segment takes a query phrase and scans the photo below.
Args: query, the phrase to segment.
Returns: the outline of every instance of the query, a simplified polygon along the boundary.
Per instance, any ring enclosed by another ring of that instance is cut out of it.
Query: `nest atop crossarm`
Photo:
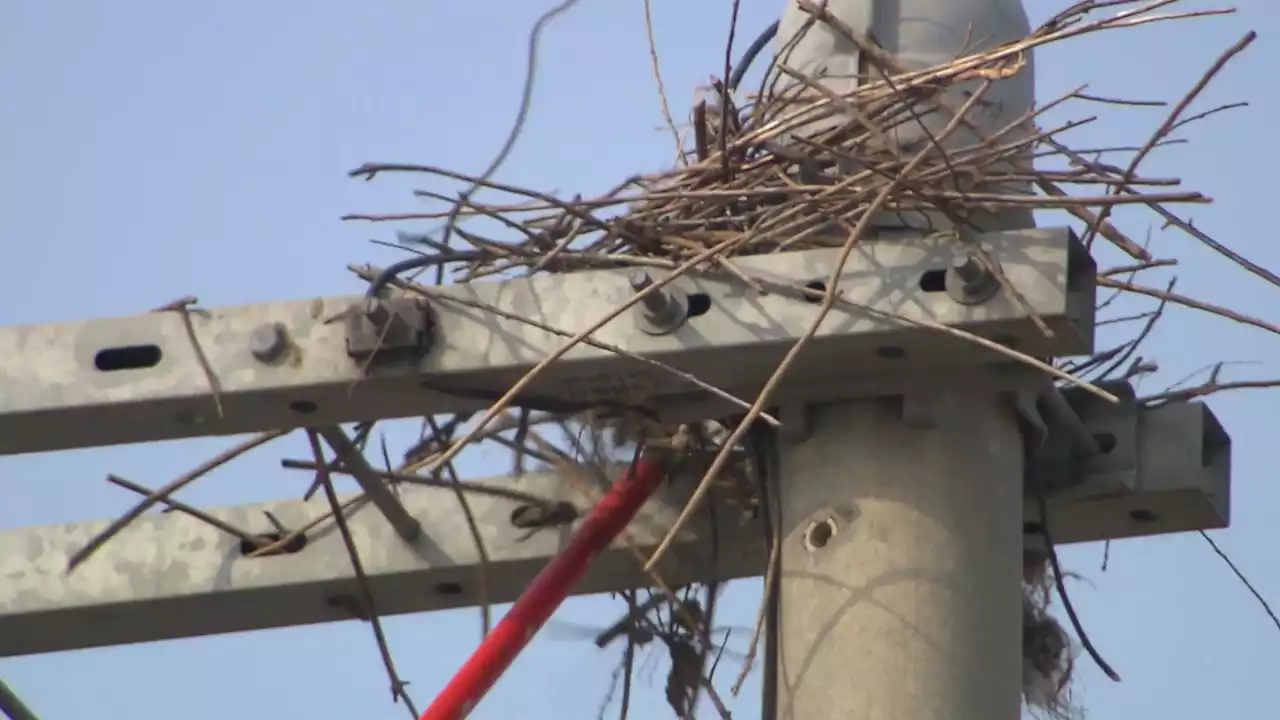
[[[694,106],[682,165],[669,171],[631,177],[600,197],[568,199],[425,165],[369,164],[352,172],[365,177],[388,171],[422,171],[471,185],[461,202],[422,190],[419,195],[454,203],[445,211],[384,216],[352,215],[349,219],[447,219],[445,234],[469,244],[457,281],[471,279],[524,266],[547,272],[632,264],[670,266],[711,251],[715,257],[846,244],[852,235],[868,232],[876,218],[898,215],[913,226],[917,215],[937,227],[970,227],[975,216],[1047,209],[1067,211],[1136,261],[1150,261],[1147,251],[1105,220],[1111,207],[1122,204],[1165,205],[1208,202],[1200,193],[1184,190],[1166,178],[1147,179],[1132,170],[1087,159],[1065,144],[1069,131],[1090,122],[1086,119],[1043,128],[1044,113],[1069,104],[1095,101],[1081,91],[1058,97],[996,128],[984,117],[984,94],[996,84],[1022,71],[1033,48],[1088,33],[1133,26],[1148,15],[1087,21],[1081,9],[1056,18],[1024,40],[922,71],[902,72],[883,54],[873,57],[881,76],[841,95],[791,70],[769,75],[789,81],[786,90],[734,95],[716,84],[711,98]],[[900,130],[938,113],[951,120],[917,148],[902,149],[892,140]],[[459,221],[481,216],[498,220],[503,235],[488,237],[464,228]],[[470,198],[479,186],[520,197],[517,204],[478,203]],[[1144,156],[1165,137],[1151,137],[1146,142]],[[981,128],[985,131],[971,142],[956,142]],[[947,91],[971,87],[962,96]],[[819,132],[798,132],[821,125]]]
[[[863,239],[904,226],[965,241],[974,232],[1026,228],[1037,211],[1052,211],[1071,224],[1099,262],[1098,286],[1159,303],[1120,343],[1084,360],[1023,359],[1078,385],[1147,372],[1155,365],[1135,353],[1169,302],[1280,333],[1262,320],[1139,281],[1176,261],[1156,257],[1111,221],[1117,205],[1140,205],[1249,272],[1280,286],[1280,279],[1209,237],[1170,208],[1210,202],[1203,194],[1182,188],[1180,179],[1145,177],[1139,165],[1187,124],[1224,108],[1192,113],[1190,107],[1212,78],[1253,40],[1252,32],[1224,53],[1201,78],[1188,80],[1189,89],[1147,137],[1121,139],[1113,148],[1072,148],[1070,132],[1095,120],[1100,108],[1125,106],[1130,101],[1095,97],[1082,87],[1011,114],[992,113],[989,95],[1026,74],[1035,48],[1094,33],[1224,14],[1229,10],[1162,12],[1177,0],[1081,2],[1059,14],[1024,38],[925,69],[908,69],[815,4],[801,2],[813,18],[860,47],[871,71],[858,85],[841,90],[776,62],[750,93],[715,80],[705,100],[695,103],[687,126],[672,129],[680,141],[680,162],[667,171],[630,176],[605,194],[567,198],[548,193],[424,164],[368,163],[350,174],[368,179],[385,172],[423,173],[464,185],[456,196],[421,190],[418,197],[446,204],[440,211],[346,216],[355,221],[439,221],[435,232],[416,238],[426,249],[420,265],[442,268],[436,278],[460,282],[516,272],[555,273],[597,268],[650,267],[678,275],[713,270],[756,285],[729,261],[734,256],[834,247],[847,251]],[[1047,613],[1049,576],[1065,596],[1055,558],[1029,554],[1024,622],[1027,701],[1052,714],[1065,712],[1072,656],[1065,631]],[[691,514],[734,452],[740,451],[768,398],[760,396],[745,415],[723,420],[709,469],[682,520]],[[442,463],[479,435],[478,429],[453,442]],[[1050,121],[1077,106],[1088,106],[1081,120]],[[513,394],[491,407],[489,417],[519,403]],[[1108,674],[1112,673],[1077,626],[1083,644]],[[833,285],[824,290],[824,315],[836,292]],[[664,542],[650,559],[650,568],[667,546]]]

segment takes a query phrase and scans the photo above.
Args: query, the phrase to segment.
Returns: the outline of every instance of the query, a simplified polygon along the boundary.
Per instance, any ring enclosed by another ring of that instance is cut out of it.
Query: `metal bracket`
[[[386,298],[366,297],[353,304],[345,319],[347,351],[352,358],[363,359],[380,354],[394,353],[423,355],[430,349],[434,324],[429,304],[424,297],[401,297]]]
[[[359,421],[476,410],[605,314],[634,295],[625,270],[603,270],[431,288],[432,332],[427,333],[426,307],[410,298],[377,301],[391,318],[378,346],[372,328],[367,299],[343,297],[209,309],[190,316],[196,347],[181,317],[166,313],[59,324],[0,328],[0,455]],[[839,281],[848,304],[838,305],[791,368],[792,375],[820,384],[903,371],[981,365],[1008,359],[984,347],[894,317],[951,325],[1037,356],[1069,356],[1092,352],[1095,266],[1083,248],[1067,229],[1036,229],[979,236],[989,255],[1028,304],[1000,295],[980,305],[957,304],[934,279],[951,265],[953,238],[924,236],[859,243],[844,266]],[[701,296],[710,309],[662,335],[650,335],[636,314],[620,316],[561,358],[528,387],[529,395],[571,406],[651,400],[655,405],[712,396],[701,387],[654,364],[618,354],[619,348],[729,389],[760,388],[795,342],[806,333],[822,308],[787,289],[828,278],[841,250],[824,249],[734,259],[736,267],[769,291],[762,295],[727,273],[678,278],[672,285],[687,297]],[[266,363],[256,357],[250,339],[258,327],[277,324],[286,330],[289,360]],[[1026,306],[1052,329],[1049,338],[1033,323]],[[381,356],[389,344],[418,354]],[[214,404],[210,373],[216,378],[220,404]],[[775,402],[791,400],[781,387]],[[372,363],[365,354],[379,348]]]
[[[352,594],[354,579],[342,540],[331,525],[316,529],[278,555],[249,559],[240,540],[178,512],[141,517],[72,574],[65,573],[68,558],[108,523],[96,522],[0,531],[0,657],[349,619],[343,598]],[[1096,412],[1089,397],[1068,389],[1065,395],[1090,433],[1115,435],[1115,443],[1101,442],[1106,453],[1062,468],[1040,458],[1035,472],[1075,475],[1048,499],[1055,542],[1071,543],[1223,527],[1229,523],[1230,439],[1206,406],[1199,403],[1172,403],[1151,409],[1124,402],[1115,412]],[[380,611],[394,614],[467,606],[479,603],[478,585],[470,581],[481,564],[464,519],[442,493],[433,488],[401,487],[399,503],[422,531],[414,541],[402,542],[392,524],[365,509],[356,510],[348,520]],[[489,557],[489,601],[511,602],[560,546],[560,533],[545,529],[522,541],[514,530],[525,525],[506,498],[473,494],[472,505]],[[679,539],[660,572],[669,584],[760,575],[766,562],[757,521],[721,522],[716,529],[722,546],[736,551],[707,557],[705,518],[701,514]],[[679,513],[693,484],[675,479],[647,506],[631,528],[636,544],[646,549],[658,543]],[[211,510],[210,514],[238,527],[250,527],[265,515],[287,527],[305,527],[325,513],[325,506],[299,500]],[[649,582],[630,551],[618,545],[601,556],[577,592],[590,593],[642,586]],[[545,497],[557,511],[571,497],[560,477],[535,473],[476,483]],[[1035,503],[1026,503],[1025,543],[1034,548],[1039,542]],[[1046,446],[1069,447],[1071,442],[1050,424]]]
[[[1067,411],[1073,414],[1080,428],[1070,428],[1061,420],[1063,409],[1056,410],[1056,419],[1047,408],[1043,390],[1036,395],[1035,407],[1046,422],[1047,437],[1027,463],[1028,488],[1037,483],[1055,497],[1084,492],[1093,495],[1108,492],[1126,492],[1136,487],[1139,410],[1135,391],[1127,381],[1099,382],[1098,386],[1121,400],[1118,404],[1108,402],[1078,388],[1070,388],[1057,395]],[[1084,433],[1094,441],[1099,453],[1082,453],[1074,435]],[[1088,489],[1082,489],[1086,483],[1092,484]]]
[[[1074,408],[1085,431],[1098,442],[1100,454],[1086,457],[1072,447],[1072,438],[1059,426],[1051,425],[1043,452],[1028,465],[1028,483],[1043,483],[1050,493],[1049,519],[1055,542],[1073,543],[1228,527],[1229,517],[1231,439],[1206,404],[1185,401],[1149,408],[1138,404],[1128,383],[1112,383],[1106,388],[1125,400],[1117,406],[1076,389],[1064,391],[1064,399]],[[1038,534],[1038,510],[1030,499],[1025,508],[1028,535]]]
[[[367,461],[363,453],[339,426],[326,426],[317,432],[333,450],[341,462],[349,471],[364,492],[392,526],[403,540],[410,542],[415,541],[421,533],[421,524],[411,516],[400,501]]]
[[[642,320],[641,329],[653,335],[666,335],[679,327],[687,320],[689,313],[689,302],[687,297],[677,289],[664,287],[645,296],[641,301],[640,311]],[[648,272],[642,269],[633,271],[629,277],[629,282],[633,290],[639,293],[654,284]]]
[[[319,526],[286,553],[249,559],[241,540],[178,511],[141,517],[72,573],[66,573],[68,558],[108,523],[98,522],[25,528],[0,533],[0,657],[4,657],[352,619],[350,599],[358,588],[342,538],[330,521]],[[422,522],[422,533],[412,542],[403,542],[384,519],[365,504],[348,512],[348,523],[380,614],[397,614],[471,606],[481,603],[480,557],[464,518],[446,490],[404,485],[399,494],[407,513]],[[527,533],[513,525],[512,499],[472,491],[470,501],[488,556],[487,601],[497,604],[513,602],[539,570],[559,551],[564,536],[554,528]],[[721,545],[735,551],[714,553],[706,539],[712,528],[701,515],[682,532],[658,571],[673,586],[719,578],[724,580],[762,574],[767,558],[757,521],[725,522],[732,514],[727,507],[715,529]],[[696,484],[686,471],[661,489],[628,528],[634,545],[648,552],[665,536]],[[651,580],[622,540],[600,556],[574,592],[582,595],[646,586]],[[268,513],[287,527],[304,527],[328,514],[326,503],[285,501],[216,509],[207,512],[233,526],[248,528]],[[585,505],[594,500],[575,496],[561,477],[548,473],[529,473],[522,476],[475,481],[496,490],[516,491],[547,499],[555,510],[563,500]]]
[[[968,305],[984,303],[997,295],[1001,288],[999,280],[995,274],[983,266],[979,258],[971,251],[964,251],[956,255],[945,276],[946,290],[949,296],[957,302]]]

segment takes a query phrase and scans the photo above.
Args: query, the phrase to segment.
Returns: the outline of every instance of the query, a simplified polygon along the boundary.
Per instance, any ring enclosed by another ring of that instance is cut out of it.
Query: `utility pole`
[[[782,452],[782,530],[776,688],[777,718],[894,720],[911,718],[1016,720],[1019,714],[1022,664],[1021,627],[1023,444],[1014,407],[982,373],[956,373],[955,384],[926,388],[904,398],[872,398],[811,407],[811,435]],[[914,417],[905,409],[918,403]]]
[[[873,228],[836,274],[845,305],[835,309],[771,398],[780,425],[770,470],[782,544],[766,717],[787,720],[1015,720],[1021,686],[1020,584],[1022,551],[1040,543],[1046,521],[1059,545],[1228,526],[1231,440],[1202,402],[1141,406],[1127,383],[1056,388],[1049,372],[1010,355],[1055,359],[1093,353],[1096,266],[1074,233],[1005,215],[957,241],[911,224]],[[475,580],[481,561],[465,518],[437,489],[410,485],[389,493],[385,475],[360,460],[341,424],[480,410],[611,309],[648,292],[650,299],[611,321],[524,388],[516,405],[583,408],[645,396],[667,424],[732,416],[770,380],[780,358],[806,334],[822,308],[792,289],[824,284],[837,268],[838,248],[734,258],[736,271],[773,289],[762,296],[735,274],[683,276],[659,290],[660,271],[638,278],[622,268],[530,276],[391,293],[320,298],[0,329],[0,455],[308,428],[328,443],[362,487],[346,523],[378,611],[389,615],[512,601],[526,609],[527,633],[494,632],[505,644],[495,656],[507,663],[565,595],[627,590],[651,583],[627,547],[611,540],[628,518],[634,543],[651,550],[674,524],[692,488],[683,474],[658,487],[653,474],[615,469],[631,506],[612,515],[596,506],[574,530],[599,542],[568,559],[554,530],[530,533],[522,511],[582,502],[554,473],[532,473],[483,481],[471,507],[487,552],[488,588]],[[325,509],[300,500],[215,509],[142,515],[70,574],[66,568],[106,521],[0,531],[0,658],[351,619],[360,603],[344,537],[323,525]],[[979,26],[992,44],[1026,32],[1021,4],[981,0],[829,1],[827,10],[856,30],[873,31],[903,63],[931,64]],[[769,556],[760,540],[768,519],[719,526],[719,544],[736,552],[711,554],[706,522],[686,527],[659,569],[670,585],[762,576]],[[793,46],[792,65],[864,67],[864,52],[822,35]],[[1032,107],[1034,86],[1012,78],[994,122]],[[779,25],[781,48],[801,29],[808,12],[792,0]],[[450,720],[466,715],[484,693],[459,688]],[[271,554],[226,526],[282,541]],[[464,675],[491,684],[490,666],[472,664]],[[1030,490],[1047,493],[1047,516],[1041,516]],[[314,464],[286,460],[285,469],[315,471]],[[899,134],[907,153],[922,142]],[[688,377],[715,379],[716,392]]]
[[[904,720],[908,718],[960,720],[1017,720],[1021,710],[1022,650],[1021,636],[1022,524],[1026,445],[1010,395],[1036,393],[1036,379],[987,366],[976,370],[921,373],[903,395],[839,401],[810,406],[808,434],[781,449],[781,546],[771,693],[775,720]],[[822,3],[828,22],[816,22],[811,4],[789,0],[778,29],[779,61],[841,95],[887,74],[927,68],[1026,37],[1031,30],[1021,0],[833,0]],[[1034,72],[1030,66],[990,88],[990,109],[969,114],[974,131],[952,135],[943,151],[972,144],[1030,115],[1035,106]],[[898,151],[908,156],[929,150],[977,82],[955,89],[937,110],[897,126],[890,133]],[[958,288],[999,287],[973,256],[957,257],[948,279]],[[947,219],[886,213],[875,222],[885,232],[953,226]],[[1035,226],[1030,210],[970,219],[974,226],[990,229],[1027,229]],[[841,24],[868,45],[855,44],[837,29]],[[827,125],[856,119],[836,115]],[[872,56],[873,47],[884,49],[885,58]]]

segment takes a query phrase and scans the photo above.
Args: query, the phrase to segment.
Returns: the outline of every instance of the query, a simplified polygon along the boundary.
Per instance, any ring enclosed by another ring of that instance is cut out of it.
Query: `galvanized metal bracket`
[[[68,558],[108,523],[94,522],[0,531],[0,638],[0,657],[348,619],[355,581],[341,539],[332,526],[322,526],[278,555],[250,559],[242,541],[178,512],[142,517],[73,573],[65,572]],[[1049,423],[1046,446],[1058,450],[1037,458],[1032,470],[1057,483],[1047,502],[1055,542],[1064,544],[1224,527],[1229,523],[1230,439],[1207,407],[1200,403],[1172,403],[1151,409],[1129,402],[1116,406],[1069,389],[1065,395],[1106,452],[1057,464],[1071,443]],[[396,504],[419,532],[408,542],[394,523],[364,509],[354,512],[349,522],[380,611],[394,614],[474,605],[480,600],[473,578],[481,563],[462,515],[433,488],[401,487]],[[490,602],[509,602],[560,547],[560,533],[550,528],[521,541],[511,500],[473,495],[472,504],[488,554]],[[719,545],[736,549],[709,558],[705,538],[711,528],[696,523],[686,529],[661,571],[668,584],[755,576],[764,571],[765,553],[757,521],[739,513],[739,521],[718,523]],[[286,527],[303,527],[326,512],[325,506],[298,500],[211,510],[210,515],[249,529],[263,517],[276,518]],[[642,549],[656,544],[679,513],[693,482],[670,482],[630,528]],[[601,555],[577,593],[603,592],[647,584],[633,553],[619,546]],[[556,503],[579,501],[555,475],[535,473],[479,482],[529,493]],[[1024,541],[1032,548],[1041,543],[1037,505],[1029,499],[1024,510]],[[804,433],[796,415],[804,406],[786,406],[782,419]],[[736,514],[726,507],[722,519]]]
[[[70,574],[66,562],[106,521],[24,528],[0,533],[0,657],[348,620],[359,605],[358,585],[340,533],[331,522],[324,522],[280,554],[250,558],[253,547],[195,518],[176,512],[142,516]],[[478,579],[482,559],[464,518],[446,490],[402,485],[399,502],[423,529],[412,542],[406,542],[368,502],[348,512],[348,523],[379,612],[390,615],[514,601],[543,566],[558,552],[570,525],[530,532],[517,525],[518,500],[471,492],[469,501],[487,552],[487,588]],[[682,531],[659,571],[671,585],[762,574],[767,559],[758,522],[725,508],[715,529],[721,545],[734,551],[713,553],[708,519],[701,516]],[[634,545],[648,552],[664,537],[687,500],[698,478],[685,470],[652,499],[628,528]],[[619,541],[599,557],[574,593],[583,594],[631,589],[651,582],[625,541]],[[207,512],[232,525],[250,530],[271,516],[290,528],[305,527],[327,515],[327,504],[293,500],[215,509]],[[581,508],[596,500],[577,496],[563,479],[550,472],[474,481],[547,499],[555,510],[567,501]]]
[[[195,344],[182,318],[170,313],[0,329],[0,455],[268,430],[474,410],[485,406],[538,363],[635,294],[621,268],[430,288],[429,307],[409,296],[377,301],[343,297],[209,309],[190,316]],[[844,302],[831,313],[791,369],[791,375],[817,387],[900,372],[990,364],[1008,358],[974,343],[908,322],[914,319],[953,326],[1037,356],[1072,356],[1092,351],[1095,265],[1067,229],[1035,229],[982,235],[977,239],[1027,304],[1001,294],[975,306],[956,303],[937,280],[952,266],[954,238],[894,235],[895,239],[860,242],[839,274]],[[762,386],[794,343],[806,334],[822,308],[784,290],[827,280],[842,251],[822,249],[734,259],[738,269],[772,291],[762,295],[728,273],[679,278],[672,286],[687,298],[699,297],[709,309],[658,336],[646,332],[643,317],[625,312],[551,366],[528,387],[529,395],[566,407],[647,400],[659,407],[711,397],[704,388],[637,355],[741,394]],[[284,349],[277,353],[273,338],[253,337],[264,326],[280,329]],[[1054,333],[1047,337],[1031,318],[1034,312]],[[790,390],[780,388],[774,400],[786,404]],[[220,403],[214,404],[210,373],[215,377]]]
[[[1127,381],[1105,384],[1106,389],[1123,398],[1120,404],[1109,403],[1077,388],[1062,393],[1100,449],[1097,455],[1085,456],[1075,449],[1067,432],[1051,424],[1043,449],[1027,465],[1028,487],[1042,486],[1050,493],[1049,521],[1055,543],[1074,543],[1228,527],[1229,519],[1231,439],[1207,405],[1199,402],[1171,403],[1157,407],[1141,406]],[[1039,532],[1039,512],[1029,497],[1025,512],[1029,540]]]
[[[345,316],[347,352],[354,359],[370,359],[380,355],[424,355],[430,349],[434,324],[429,304],[424,297],[401,297],[387,298],[366,297],[354,303]]]

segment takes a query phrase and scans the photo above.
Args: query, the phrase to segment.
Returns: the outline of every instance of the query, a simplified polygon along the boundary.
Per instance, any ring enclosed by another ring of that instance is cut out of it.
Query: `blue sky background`
[[[366,240],[391,238],[393,229],[338,222],[346,212],[413,210],[413,178],[349,181],[344,172],[368,160],[419,161],[478,173],[501,144],[517,107],[528,29],[547,3],[288,0],[203,3],[8,0],[0,5],[0,163],[4,171],[0,233],[0,323],[19,324],[136,313],[190,293],[213,305],[355,291],[345,263],[394,257]],[[1279,717],[1280,633],[1202,539],[1193,535],[1117,543],[1107,573],[1100,572],[1101,546],[1074,547],[1063,554],[1069,568],[1085,576],[1073,593],[1091,636],[1126,681],[1112,685],[1082,659],[1078,697],[1092,718],[1257,719]],[[0,673],[43,718],[398,718],[368,626],[350,623],[0,661]],[[1037,58],[1042,100],[1087,82],[1093,94],[1174,100],[1220,51],[1251,28],[1263,38],[1227,70],[1200,106],[1248,99],[1252,106],[1204,121],[1182,133],[1195,143],[1159,151],[1146,172],[1180,176],[1218,201],[1193,213],[1196,224],[1267,267],[1280,268],[1272,223],[1274,142],[1277,4],[1263,0],[1240,0],[1237,16],[1116,33],[1047,50]],[[532,116],[502,180],[565,193],[599,191],[636,170],[662,168],[672,158],[652,79],[640,2],[584,1],[546,31]],[[210,440],[0,459],[0,529],[113,516],[135,500],[102,480],[108,470],[155,487],[229,444]],[[1276,396],[1265,391],[1213,400],[1236,441],[1233,528],[1214,535],[1264,594],[1280,604],[1280,529],[1273,455]],[[595,718],[619,655],[554,631],[544,632],[474,716]],[[1235,376],[1280,376],[1276,337],[1175,308],[1147,347],[1164,369],[1143,388],[1153,390],[1217,360],[1255,361],[1229,371]],[[720,71],[730,2],[654,0],[654,17],[667,88],[677,116],[685,118],[694,87]],[[390,619],[385,623],[400,670],[423,707],[467,656],[479,634],[474,610]],[[1141,213],[1124,213],[1125,228],[1140,238],[1151,226],[1155,255],[1182,258],[1179,290],[1280,321],[1280,290],[1251,278]],[[305,454],[298,443],[257,454],[195,485],[183,499],[206,506],[296,496],[311,478],[278,469],[279,456]],[[1136,143],[1161,121],[1163,110],[1076,106],[1070,116],[1101,114],[1104,120],[1072,136],[1076,147]],[[721,624],[751,625],[760,587],[752,582],[738,585],[722,605]],[[591,597],[570,602],[558,617],[601,626],[620,612],[617,603]],[[746,0],[741,10],[740,47],[776,17],[783,3]],[[655,667],[632,718],[669,717],[660,697],[665,667]],[[757,687],[749,686],[734,706],[735,718],[758,718]],[[1069,3],[1027,0],[1035,21]],[[491,458],[471,456],[471,475],[502,471]]]

